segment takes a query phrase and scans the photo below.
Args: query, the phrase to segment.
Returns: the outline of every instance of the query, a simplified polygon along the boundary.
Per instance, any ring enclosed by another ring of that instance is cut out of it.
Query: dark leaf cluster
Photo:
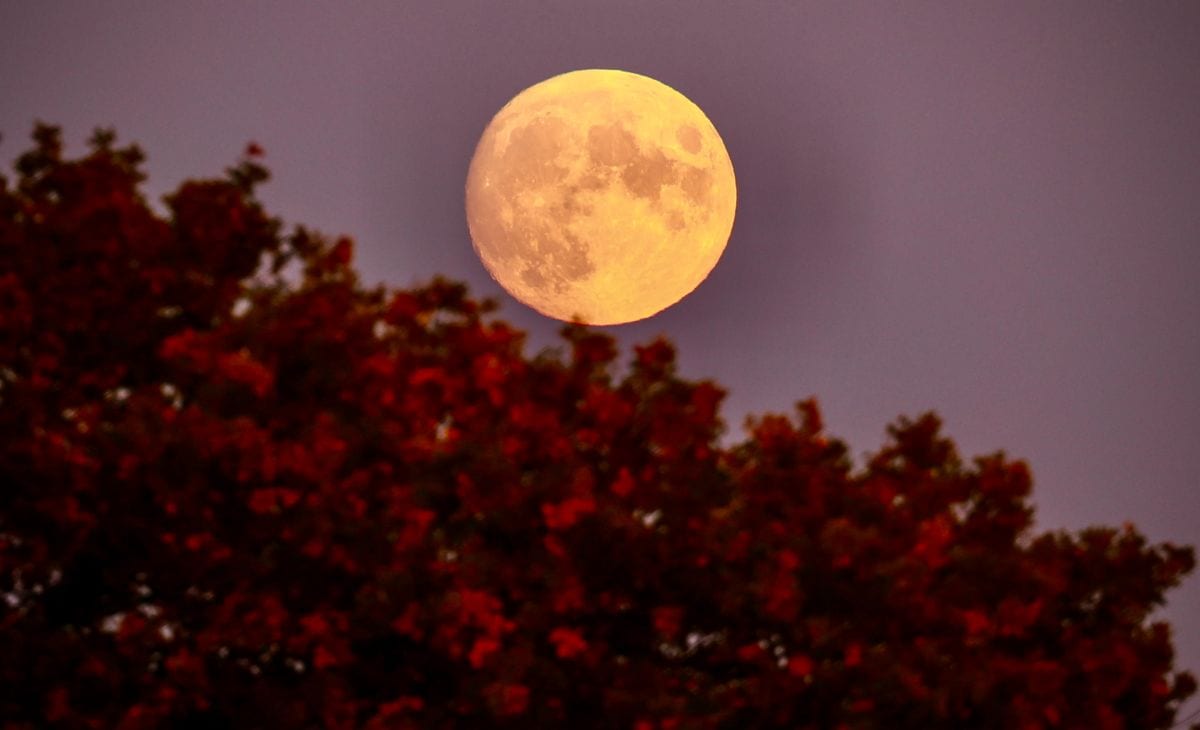
[[[184,183],[156,213],[141,194],[140,152],[99,131],[82,158],[65,159],[58,129],[41,125],[0,196],[0,728],[305,728],[594,727],[657,730],[696,728],[1169,728],[1196,682],[1174,669],[1170,631],[1151,614],[1194,564],[1192,549],[1148,542],[1132,527],[1034,534],[1028,467],[999,453],[963,462],[933,414],[896,422],[885,445],[856,470],[843,443],[825,434],[816,403],[751,420],[743,442],[722,446],[721,386],[679,378],[672,346],[662,339],[636,348],[625,368],[612,338],[576,325],[564,328],[562,349],[526,356],[522,336],[457,283],[438,279],[410,290],[365,289],[352,271],[352,241],[284,227],[254,197],[266,174],[255,145],[224,178]]]

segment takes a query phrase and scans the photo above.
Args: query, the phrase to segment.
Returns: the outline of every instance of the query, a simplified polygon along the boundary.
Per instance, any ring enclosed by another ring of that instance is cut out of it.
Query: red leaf
[[[678,606],[661,606],[653,609],[652,613],[654,629],[664,638],[672,639],[680,632],[683,615],[683,609]]]
[[[852,668],[857,666],[861,663],[862,657],[862,646],[857,643],[851,643],[846,648],[844,654],[844,663],[846,667]]]
[[[756,643],[741,646],[737,649],[736,654],[741,661],[751,663],[758,661],[765,656],[765,652],[763,648]]]
[[[318,644],[315,649],[313,655],[313,666],[318,669],[324,669],[335,666],[339,663],[337,657],[326,649],[325,646]]]
[[[483,667],[489,656],[497,652],[502,647],[499,641],[489,636],[484,636],[475,640],[469,653],[468,659],[472,667],[479,669]]]
[[[619,470],[617,478],[610,487],[612,492],[617,496],[622,498],[627,497],[631,494],[636,486],[636,482],[628,468],[623,467]]]
[[[293,489],[281,488],[265,488],[251,491],[248,506],[254,512],[261,514],[276,513],[289,508],[297,504],[300,498],[300,493]]]
[[[344,237],[337,239],[330,255],[330,260],[335,264],[339,266],[346,266],[351,262],[353,255],[353,243],[349,238]]]
[[[594,512],[596,508],[596,502],[590,497],[572,497],[558,504],[544,504],[541,508],[547,527],[552,530],[564,530],[574,525],[580,517]]]
[[[571,658],[580,654],[587,650],[588,644],[577,630],[563,627],[558,627],[550,631],[549,640],[555,647],[556,655],[560,658]]]
[[[801,654],[793,655],[788,658],[788,672],[793,676],[804,678],[810,676],[814,669],[814,663],[810,658]]]
[[[503,682],[490,685],[487,689],[487,693],[490,699],[495,714],[502,716],[514,716],[524,714],[528,706],[530,692],[528,687],[521,684]]]

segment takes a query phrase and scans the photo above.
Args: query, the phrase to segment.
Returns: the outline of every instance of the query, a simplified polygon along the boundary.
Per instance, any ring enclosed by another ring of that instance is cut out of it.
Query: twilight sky
[[[404,287],[440,273],[502,300],[501,316],[530,333],[530,352],[552,343],[559,325],[509,299],[489,277],[471,249],[463,212],[464,179],[474,145],[491,116],[518,91],[550,76],[582,67],[618,68],[656,77],[697,102],[718,129],[732,158],[739,186],[738,215],[726,254],[705,283],[686,300],[648,321],[608,329],[626,348],[663,332],[678,345],[684,376],[714,378],[730,390],[724,415],[735,438],[747,413],[788,410],[800,398],[817,395],[831,433],[846,440],[855,456],[877,448],[894,418],[936,409],[965,457],[1002,449],[1032,464],[1040,529],[1132,522],[1153,540],[1200,544],[1200,495],[1195,457],[1200,433],[1200,3],[1023,2],[533,2],[61,2],[0,3],[0,158],[5,168],[25,148],[35,117],[62,126],[72,155],[99,124],[148,152],[149,191],[157,197],[187,178],[219,175],[251,139],[265,147],[274,178],[261,192],[268,209],[288,221],[355,238],[364,280]],[[1200,672],[1200,578],[1194,576],[1170,597],[1181,665]]]

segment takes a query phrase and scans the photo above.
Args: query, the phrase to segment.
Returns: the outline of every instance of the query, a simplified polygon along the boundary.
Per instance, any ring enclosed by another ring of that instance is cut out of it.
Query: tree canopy
[[[580,326],[563,327],[561,349],[526,355],[522,335],[459,284],[441,278],[408,290],[363,287],[353,270],[352,242],[285,225],[265,211],[254,190],[268,175],[254,146],[221,178],[183,183],[156,213],[142,193],[141,152],[98,130],[83,156],[66,159],[58,129],[40,124],[0,198],[0,728],[433,728],[454,727],[755,728],[1169,728],[1196,682],[1174,668],[1170,629],[1151,615],[1194,564],[1192,548],[1150,543],[1131,526],[1035,534],[1027,464],[999,453],[963,460],[933,413],[893,423],[886,444],[855,468],[845,444],[825,433],[816,402],[749,420],[743,441],[724,447],[720,385],[679,377],[673,347],[662,339],[634,348],[626,368],[613,338]]]

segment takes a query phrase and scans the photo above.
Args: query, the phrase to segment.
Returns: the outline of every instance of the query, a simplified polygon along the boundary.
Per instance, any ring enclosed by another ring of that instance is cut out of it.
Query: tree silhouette
[[[800,402],[794,415],[752,418],[743,443],[721,446],[720,386],[677,377],[673,348],[663,339],[638,347],[620,376],[614,340],[578,325],[563,328],[563,349],[526,357],[521,336],[457,284],[440,279],[410,290],[364,289],[352,271],[352,242],[285,227],[255,200],[255,186],[267,177],[254,146],[223,179],[184,183],[157,214],[141,194],[140,152],[99,131],[81,159],[64,159],[58,129],[39,125],[0,200],[0,728],[289,728],[588,727],[637,728],[1168,728],[1196,682],[1174,671],[1169,627],[1148,617],[1194,563],[1191,548],[1150,544],[1130,526],[1032,535],[1028,468],[998,453],[962,462],[932,413],[892,425],[888,442],[856,471],[843,444],[824,433],[816,403]]]

